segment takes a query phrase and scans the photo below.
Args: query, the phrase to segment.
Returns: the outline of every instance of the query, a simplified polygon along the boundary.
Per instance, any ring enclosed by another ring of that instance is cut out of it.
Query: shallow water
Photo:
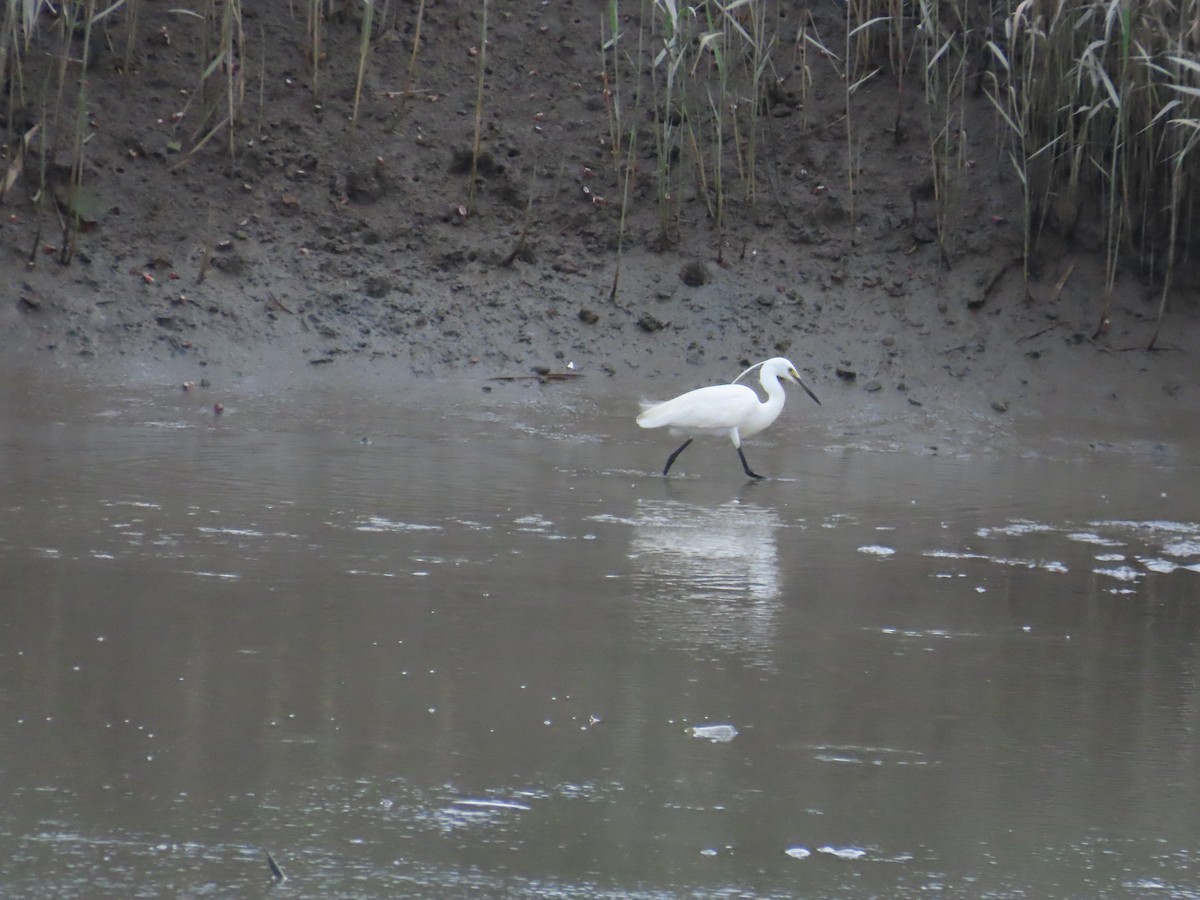
[[[427,386],[405,396],[309,391],[228,398],[218,419],[204,391],[90,389],[9,379],[0,390],[0,569],[4,574],[0,660],[0,880],[12,896],[536,897],[1193,896],[1200,855],[1200,486],[1195,460],[1181,452],[875,452],[794,408],[746,454],[772,480],[748,484],[730,447],[696,443],[667,481],[656,475],[674,442],[634,428],[629,398],[589,395],[588,385],[507,386],[448,402],[451,390]],[[289,878],[272,887],[267,849]]]

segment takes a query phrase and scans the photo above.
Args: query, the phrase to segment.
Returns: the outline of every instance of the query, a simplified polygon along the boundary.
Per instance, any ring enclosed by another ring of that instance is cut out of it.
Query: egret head
[[[810,397],[813,401],[820,405],[820,401],[807,385],[803,383],[795,366],[787,358],[777,357],[762,363],[762,377],[768,377],[772,374],[781,379],[792,382],[800,386]]]

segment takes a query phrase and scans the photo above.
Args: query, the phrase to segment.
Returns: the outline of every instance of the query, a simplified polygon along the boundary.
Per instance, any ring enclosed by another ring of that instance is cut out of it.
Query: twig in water
[[[271,875],[275,882],[280,883],[286,880],[286,876],[278,864],[268,849],[266,856]]]

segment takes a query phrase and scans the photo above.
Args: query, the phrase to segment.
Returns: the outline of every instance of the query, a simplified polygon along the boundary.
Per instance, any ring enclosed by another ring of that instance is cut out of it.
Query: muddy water
[[[793,413],[747,450],[754,468],[780,477],[748,484],[729,446],[692,447],[668,482],[656,475],[673,442],[633,428],[629,397],[590,397],[585,385],[399,395],[312,392],[224,397],[225,415],[210,414],[211,397],[162,389],[86,390],[10,379],[0,391],[0,883],[10,896],[522,897],[1197,896],[1200,828],[1200,488],[1195,461],[1169,447],[1060,454],[871,452]],[[272,888],[265,850],[289,877]]]

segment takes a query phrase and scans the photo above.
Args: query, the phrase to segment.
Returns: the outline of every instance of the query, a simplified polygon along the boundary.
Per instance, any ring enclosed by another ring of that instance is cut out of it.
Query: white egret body
[[[664,402],[646,406],[636,420],[642,428],[668,427],[670,433],[688,435],[687,440],[669,456],[662,475],[667,475],[675,460],[697,435],[727,435],[737,451],[745,473],[752,478],[763,477],[751,471],[741,447],[741,440],[762,431],[775,421],[785,405],[785,391],[780,379],[799,384],[816,403],[821,404],[814,393],[802,382],[794,365],[786,358],[776,357],[759,364],[759,380],[768,397],[764,402],[750,386],[735,383],[712,386],[696,389]]]

